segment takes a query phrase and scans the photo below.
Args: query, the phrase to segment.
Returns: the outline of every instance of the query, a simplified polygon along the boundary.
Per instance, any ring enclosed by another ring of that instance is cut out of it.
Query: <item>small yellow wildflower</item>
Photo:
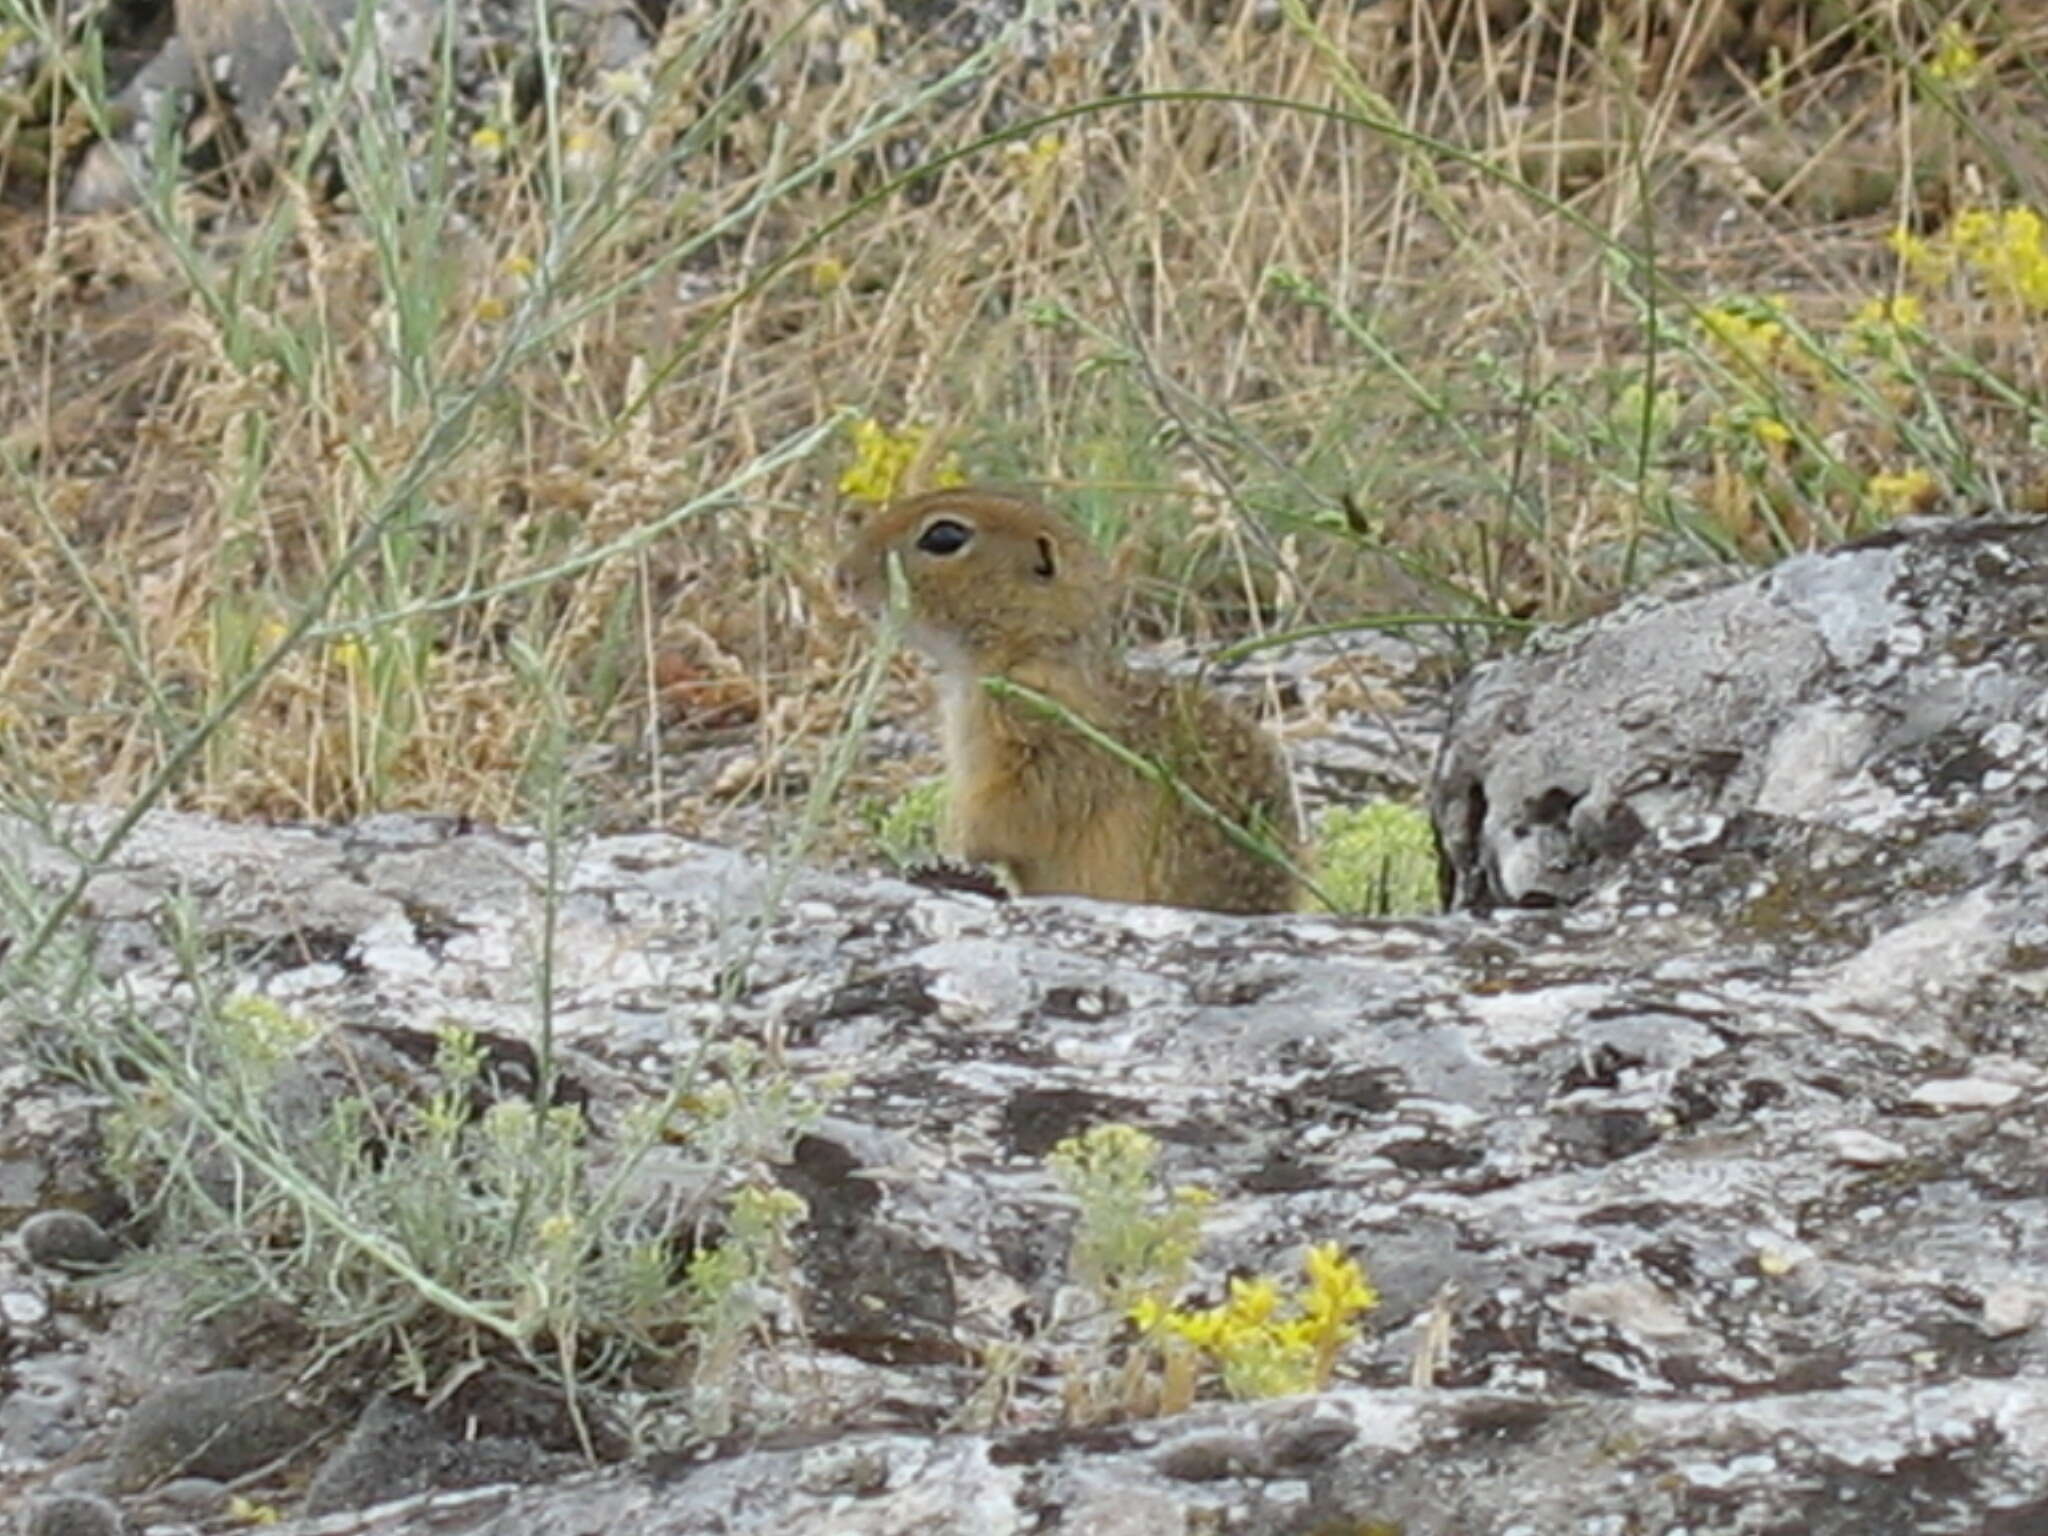
[[[1710,338],[1732,357],[1758,368],[1769,368],[1776,359],[1785,341],[1786,333],[1782,322],[1771,316],[1767,306],[1759,306],[1738,301],[1709,307],[1700,313],[1700,325]]]
[[[1232,1324],[1240,1326],[1257,1326],[1266,1323],[1278,1308],[1280,1300],[1278,1288],[1269,1277],[1259,1276],[1250,1278],[1233,1278],[1229,1284],[1230,1298],[1227,1304],[1227,1311]]]
[[[1169,1330],[1196,1348],[1211,1352],[1219,1352],[1224,1348],[1231,1323],[1227,1307],[1218,1307],[1193,1311],[1175,1311],[1168,1314],[1165,1321]]]
[[[500,154],[507,148],[507,137],[497,126],[486,125],[480,127],[473,132],[469,140],[471,148],[479,154],[490,155]]]
[[[1305,1307],[1311,1317],[1349,1317],[1376,1307],[1380,1298],[1357,1262],[1344,1255],[1336,1243],[1324,1243],[1310,1247],[1304,1264],[1311,1285]]]
[[[1914,466],[1898,472],[1880,472],[1869,477],[1865,489],[1871,500],[1896,511],[1924,511],[1939,497],[1940,486],[1935,476],[1925,468]]]
[[[499,264],[499,271],[508,278],[521,281],[531,278],[537,269],[532,258],[522,253],[514,252],[503,257]]]
[[[1962,25],[1954,19],[1943,23],[1937,33],[1935,55],[1928,67],[1928,75],[1935,80],[1959,90],[1965,90],[1976,84],[1981,75],[1981,57]]]
[[[1064,149],[1064,142],[1060,135],[1049,132],[1040,135],[1027,146],[1019,141],[1005,145],[1006,169],[1018,179],[1030,182],[1042,180],[1058,161]]]
[[[510,312],[510,307],[502,297],[486,293],[475,302],[473,313],[479,321],[489,324],[497,323],[505,319]]]
[[[1874,298],[1863,304],[1856,313],[1852,323],[1860,328],[1912,328],[1922,326],[1924,319],[1924,305],[1916,295],[1900,294],[1895,296]]]
[[[1974,230],[1967,240],[1960,231],[1956,238],[1970,267],[1996,289],[2004,290],[2031,308],[2048,310],[2048,243],[2044,243],[2044,227],[2041,214],[2023,206],[1996,216],[1987,230]]]
[[[848,272],[845,264],[836,257],[825,255],[814,260],[810,268],[810,279],[813,289],[820,294],[827,293],[842,287],[846,283]]]
[[[865,418],[851,426],[856,458],[837,481],[840,492],[853,499],[878,504],[889,502],[902,492],[911,469],[925,458],[929,429],[909,426],[893,432],[875,418]],[[940,487],[965,483],[955,455],[947,454],[931,479]]]
[[[228,1517],[237,1524],[266,1526],[281,1523],[282,1515],[277,1506],[236,1495],[231,1497],[227,1511]]]
[[[344,669],[353,671],[364,663],[366,653],[360,640],[352,635],[345,635],[336,639],[329,648],[330,654],[336,663]]]
[[[1953,253],[1946,248],[1915,234],[1902,225],[1892,231],[1887,242],[1914,279],[1928,286],[1934,286],[1946,281],[1954,266]]]
[[[557,1212],[544,1219],[535,1231],[536,1246],[543,1249],[566,1250],[578,1234],[579,1226],[576,1218],[565,1212]]]
[[[1793,432],[1784,422],[1773,416],[1758,415],[1751,418],[1748,423],[1752,435],[1767,446],[1776,447],[1788,444],[1793,440]]]

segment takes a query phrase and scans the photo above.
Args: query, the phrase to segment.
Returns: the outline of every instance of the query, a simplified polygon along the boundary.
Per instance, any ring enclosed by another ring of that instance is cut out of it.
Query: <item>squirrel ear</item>
[[[1057,574],[1055,561],[1053,540],[1048,535],[1040,534],[1036,539],[1038,558],[1035,572],[1041,579],[1050,580]]]

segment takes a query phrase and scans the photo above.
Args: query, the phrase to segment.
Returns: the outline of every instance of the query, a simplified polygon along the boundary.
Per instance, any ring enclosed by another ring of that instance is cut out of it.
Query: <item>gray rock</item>
[[[26,1254],[33,1262],[68,1272],[92,1271],[106,1267],[119,1258],[120,1248],[98,1223],[80,1211],[56,1210],[37,1213],[21,1224],[17,1234]]]
[[[66,1493],[32,1500],[24,1514],[21,1527],[24,1536],[119,1536],[126,1528],[120,1509],[106,1498],[94,1494]]]
[[[1429,795],[1460,908],[1547,904],[1576,899],[1633,864],[1643,844],[1679,851],[1720,846],[1733,819],[1747,815],[1783,819],[1857,838],[1894,838],[1940,806],[2039,807],[2048,765],[2042,625],[2048,622],[2048,529],[2041,522],[1952,521],[1787,561],[1765,576],[1671,604],[1643,598],[1600,620],[1478,669],[1463,687]],[[1974,836],[1957,841],[1951,879],[1988,869],[1999,857],[1988,841]],[[1825,889],[1803,898],[1824,918]]]
[[[319,1417],[296,1402],[285,1383],[267,1374],[248,1370],[221,1370],[162,1387],[137,1404],[121,1427],[114,1450],[115,1486],[128,1491],[178,1476],[230,1480],[262,1467],[300,1446],[319,1428]]]

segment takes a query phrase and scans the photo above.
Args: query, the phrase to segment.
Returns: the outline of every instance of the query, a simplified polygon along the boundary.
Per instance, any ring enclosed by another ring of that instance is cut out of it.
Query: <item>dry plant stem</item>
[[[812,846],[853,765],[886,680],[889,664],[900,644],[908,598],[899,564],[891,563],[891,598],[883,615],[865,672],[858,681],[846,723],[834,740],[821,771],[806,796],[802,812],[772,870],[755,913],[745,924],[745,938],[720,966],[720,993],[728,1002],[738,997],[747,985],[747,976],[774,914],[780,910],[806,851]]]
[[[1149,781],[1171,791],[1195,813],[1212,824],[1237,846],[1287,871],[1309,894],[1333,912],[1340,908],[1275,842],[1233,820],[1164,765],[1129,748],[1047,695],[1001,677],[983,677],[980,685],[993,697],[1024,703],[1072,730]]]
[[[475,606],[565,580],[595,568],[616,557],[640,554],[681,524],[732,503],[746,487],[778,470],[806,459],[837,434],[859,413],[849,406],[756,458],[716,485],[692,497],[668,513],[602,545],[589,548],[545,568],[508,580],[465,590],[334,624],[317,625],[306,634],[309,641],[340,639],[360,631]]]
[[[951,90],[980,74],[1028,26],[1046,22],[1050,9],[1047,0],[1027,0],[1017,16],[947,74],[846,136],[839,145],[761,189],[742,206],[625,279],[593,294],[583,305],[567,308],[556,329],[568,329],[645,284],[767,208],[816,181],[893,128],[911,119]],[[941,164],[1020,135],[1007,130],[980,140],[961,151],[932,160],[889,182],[817,228],[712,309],[669,358],[651,370],[644,389],[628,401],[619,419],[631,419],[728,316],[850,221]]]
[[[147,695],[157,728],[167,736],[174,732],[173,714],[129,622],[112,608],[71,538],[51,513],[40,485],[23,474],[11,455],[0,450],[0,465],[35,517],[39,529],[57,551],[104,629],[113,636],[124,661]]]

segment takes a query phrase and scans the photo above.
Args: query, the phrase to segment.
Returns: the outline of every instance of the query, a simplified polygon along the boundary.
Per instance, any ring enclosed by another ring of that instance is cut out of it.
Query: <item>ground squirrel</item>
[[[948,802],[942,843],[953,856],[999,866],[1020,894],[1063,893],[1239,912],[1281,911],[1294,906],[1296,882],[1286,870],[1238,845],[1167,786],[1151,782],[1065,721],[1024,700],[992,696],[980,679],[997,676],[1044,695],[1134,752],[1163,765],[1211,806],[1294,856],[1299,844],[1299,815],[1284,757],[1258,726],[1198,683],[1140,675],[1128,670],[1115,645],[1112,577],[1084,537],[1027,494],[965,486],[911,497],[877,512],[855,536],[838,569],[840,588],[871,614],[887,604],[889,555],[900,557],[907,585],[906,636],[937,665]]]

